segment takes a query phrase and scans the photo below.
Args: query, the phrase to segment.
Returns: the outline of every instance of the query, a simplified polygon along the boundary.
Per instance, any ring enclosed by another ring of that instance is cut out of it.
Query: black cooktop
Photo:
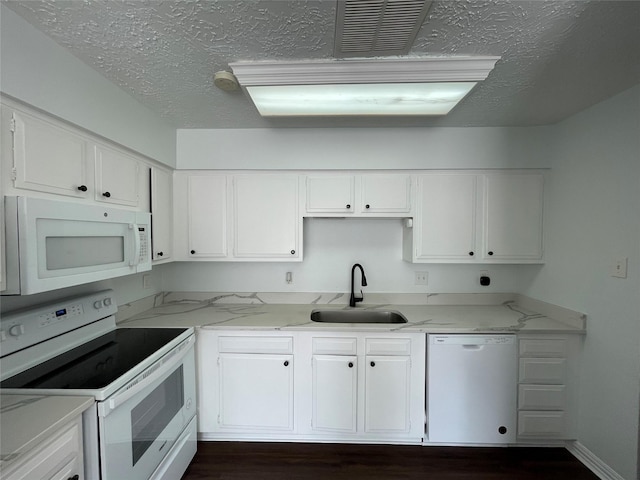
[[[0,388],[41,389],[81,389],[102,390],[158,350],[184,332],[184,328],[119,328],[5,380],[0,383]]]

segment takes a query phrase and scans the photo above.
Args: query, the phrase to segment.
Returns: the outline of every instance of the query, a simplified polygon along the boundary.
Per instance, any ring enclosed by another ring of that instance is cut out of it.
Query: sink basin
[[[407,319],[400,313],[396,311],[368,310],[364,309],[336,310],[326,309],[328,310],[313,310],[310,319],[315,322],[334,323],[362,323],[385,324],[392,324],[407,323]]]

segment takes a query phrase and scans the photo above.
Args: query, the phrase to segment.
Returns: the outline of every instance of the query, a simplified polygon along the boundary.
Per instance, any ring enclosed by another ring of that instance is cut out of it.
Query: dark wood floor
[[[221,480],[258,480],[262,479],[285,480],[390,480],[556,480],[599,480],[596,476],[563,448],[526,448],[432,447],[409,446],[329,444],[225,442],[198,442],[198,451],[182,480],[216,479]]]

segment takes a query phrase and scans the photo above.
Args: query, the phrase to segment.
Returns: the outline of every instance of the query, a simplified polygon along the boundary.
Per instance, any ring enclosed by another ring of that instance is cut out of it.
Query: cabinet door
[[[328,175],[324,176],[309,176],[306,180],[306,211],[310,213],[350,213],[354,211],[355,192],[355,183],[354,176],[350,175],[331,176]]]
[[[14,112],[12,119],[14,150],[13,148],[15,175],[14,187],[18,188],[85,198],[92,187],[88,182],[87,165],[87,147],[84,139],[68,130],[47,121],[19,112]]]
[[[101,145],[94,145],[95,159],[95,200],[107,203],[137,207],[139,203],[140,165],[136,159],[120,151]]]
[[[410,189],[411,177],[408,175],[366,175],[362,176],[361,181],[362,200],[360,206],[361,212],[366,213],[378,213],[409,212],[411,204],[410,199]]]
[[[188,241],[187,246],[190,258],[222,258],[228,256],[227,237],[227,177],[223,175],[199,175],[188,177],[187,190]]]
[[[264,429],[289,431],[293,429],[293,355],[243,354],[220,354],[219,364],[220,372],[220,383],[219,387],[220,403],[219,422],[220,428],[260,430]]]
[[[476,256],[476,225],[477,203],[477,186],[476,175],[429,174],[419,177],[417,214],[413,232],[415,240],[416,259],[472,261]]]
[[[170,172],[154,167],[151,171],[151,201],[152,223],[152,242],[153,246],[152,257],[155,261],[171,259],[172,249],[173,214],[172,210],[173,200],[173,194],[172,177]]]
[[[410,432],[410,378],[411,364],[409,356],[367,356],[365,368],[365,433],[391,433]]]
[[[498,173],[485,176],[485,214],[483,258],[487,259],[522,260],[540,260],[543,254],[542,247],[543,182],[543,176],[539,174],[519,174]]]
[[[294,175],[239,175],[234,178],[234,256],[240,258],[281,259],[302,260],[301,248],[302,222],[298,212],[298,177]]]
[[[357,425],[357,356],[314,355],[312,361],[312,430],[317,431],[355,433]]]

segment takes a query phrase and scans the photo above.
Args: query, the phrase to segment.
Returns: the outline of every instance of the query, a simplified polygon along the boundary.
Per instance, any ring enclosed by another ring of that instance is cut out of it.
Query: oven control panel
[[[99,292],[77,297],[60,300],[54,303],[43,305],[8,313],[0,319],[0,340],[2,344],[2,357],[35,344],[104,318],[114,315],[117,311],[117,305],[113,298],[113,290],[105,290]]]

